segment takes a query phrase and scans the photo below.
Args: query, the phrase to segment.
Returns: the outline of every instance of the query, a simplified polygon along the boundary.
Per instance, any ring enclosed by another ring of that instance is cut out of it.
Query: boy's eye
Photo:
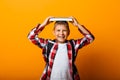
[[[59,32],[60,32],[60,30],[56,30]]]
[[[61,32],[67,32],[67,30],[57,30],[57,32],[63,31]]]
[[[63,30],[64,32],[68,30]]]

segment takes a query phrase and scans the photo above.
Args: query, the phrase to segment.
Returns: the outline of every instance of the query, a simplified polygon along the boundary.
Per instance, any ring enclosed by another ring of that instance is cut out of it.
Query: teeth
[[[63,36],[59,36],[57,37],[64,38],[64,36]]]

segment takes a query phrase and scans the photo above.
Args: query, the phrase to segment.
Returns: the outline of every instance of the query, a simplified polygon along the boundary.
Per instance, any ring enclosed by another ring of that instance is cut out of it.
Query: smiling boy
[[[80,80],[80,78],[77,71],[75,64],[74,64],[76,56],[77,56],[78,49],[79,49],[86,45],[91,43],[94,39],[94,36],[83,26],[79,24],[77,20],[73,17],[69,17],[72,18],[72,21],[70,21],[74,26],[78,27],[79,30],[81,34],[83,34],[84,37],[76,40],[72,39],[71,40],[67,40],[68,35],[69,37],[70,32],[69,25],[67,21],[57,21],[55,22],[53,31],[55,38],[54,40],[40,38],[38,37],[38,33],[42,31],[45,27],[47,25],[52,22],[49,20],[53,17],[48,17],[40,26],[40,24],[36,27],[29,33],[28,38],[30,41],[36,45],[38,45],[43,51],[43,55],[46,62],[46,66],[43,73],[42,78],[41,76],[40,80]],[[51,43],[52,45],[48,57],[48,44]]]
[[[65,21],[56,21],[54,27],[54,32],[55,38],[58,43],[64,43],[66,41],[70,31],[69,28],[69,26],[67,22]]]

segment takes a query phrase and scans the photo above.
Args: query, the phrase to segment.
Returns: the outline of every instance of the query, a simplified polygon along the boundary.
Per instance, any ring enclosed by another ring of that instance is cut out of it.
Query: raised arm
[[[48,41],[47,39],[39,38],[38,35],[44,28],[44,27],[50,23],[52,23],[48,20],[52,17],[47,17],[43,23],[41,25],[39,24],[29,32],[28,37],[29,40],[34,44],[40,47],[40,48],[44,48],[46,45]]]
[[[86,45],[91,43],[94,39],[94,37],[92,33],[86,28],[82,25],[80,24],[79,23],[74,17],[69,17],[73,19],[71,22],[74,26],[78,27],[79,30],[81,34],[83,34],[84,37],[79,39],[75,41],[75,44],[76,48],[80,48]]]

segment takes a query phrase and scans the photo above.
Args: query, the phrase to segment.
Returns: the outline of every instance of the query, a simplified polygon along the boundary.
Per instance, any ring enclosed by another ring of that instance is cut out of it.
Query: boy
[[[69,26],[67,21],[56,21],[54,25],[54,33],[55,39],[53,40],[48,39],[38,38],[38,33],[42,31],[46,25],[47,25],[52,22],[49,20],[54,17],[48,17],[40,26],[40,24],[29,33],[28,37],[30,41],[36,45],[37,45],[41,48],[42,48],[45,61],[46,61],[46,66],[42,76],[40,80],[80,80],[80,78],[78,74],[77,70],[74,64],[75,60],[78,50],[79,49],[88,44],[92,42],[94,39],[93,35],[84,27],[78,23],[76,19],[73,17],[69,17],[72,18],[72,21],[70,21],[74,26],[78,27],[79,31],[84,35],[84,37],[76,40],[72,39],[71,40],[67,40],[67,36],[68,37],[70,33]],[[52,43],[52,48],[48,47],[49,42],[51,45]],[[50,51],[47,50],[50,49]]]

